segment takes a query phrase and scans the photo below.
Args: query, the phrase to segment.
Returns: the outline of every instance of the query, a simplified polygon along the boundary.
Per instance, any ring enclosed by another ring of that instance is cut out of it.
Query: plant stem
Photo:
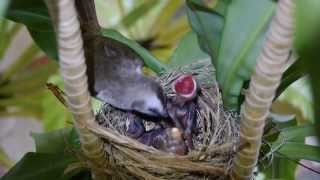
[[[293,0],[279,0],[275,16],[274,15],[264,47],[258,58],[255,70],[251,78],[250,86],[247,95],[246,93],[244,108],[240,125],[240,142],[246,142],[250,144],[237,152],[235,159],[234,157],[233,175],[235,179],[251,179],[252,173],[257,163],[257,161],[261,144],[261,140],[265,123],[265,119],[267,116],[278,86],[280,83],[283,72],[287,62],[288,56],[293,45],[294,22],[293,15],[295,5]]]
[[[93,179],[105,179],[106,175],[102,171],[107,165],[103,143],[100,139],[89,131],[86,127],[90,124],[94,123],[95,119],[91,105],[91,97],[88,90],[88,86],[84,53],[79,21],[74,17],[78,17],[75,7],[75,0],[47,0],[46,2],[49,8],[51,16],[54,18],[55,25],[59,47],[60,71],[64,81],[65,89],[65,93],[67,97],[67,103],[70,111],[72,112],[75,126],[79,133],[82,150],[91,162],[88,163],[91,169]],[[94,3],[93,0],[77,0],[77,3],[82,3],[88,5],[95,5],[89,3]],[[92,16],[86,16],[86,14],[81,14],[87,18],[92,18]],[[96,167],[91,164],[96,164],[100,167]]]

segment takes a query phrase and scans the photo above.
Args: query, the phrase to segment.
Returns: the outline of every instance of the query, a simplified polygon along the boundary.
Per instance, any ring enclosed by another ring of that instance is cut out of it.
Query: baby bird
[[[146,131],[144,126],[143,121],[142,119],[133,114],[130,114],[128,118],[128,120],[126,126],[126,135],[134,139],[137,139],[143,135]]]
[[[196,104],[194,100],[196,96],[197,92],[197,86],[196,82],[191,75],[183,75],[177,79],[173,84],[173,91],[177,94],[174,98],[168,101],[167,106],[169,116],[172,120],[174,124],[178,129],[182,131],[183,137],[189,149],[193,149],[192,133],[195,127],[196,119]]]
[[[151,146],[162,151],[173,154],[181,155],[185,155],[187,152],[187,148],[182,137],[182,134],[178,128],[159,128],[148,131],[146,131],[144,127],[141,119],[137,117],[128,117],[130,118],[127,125],[127,129],[126,134],[130,137],[134,139],[136,139],[140,142],[146,145]]]

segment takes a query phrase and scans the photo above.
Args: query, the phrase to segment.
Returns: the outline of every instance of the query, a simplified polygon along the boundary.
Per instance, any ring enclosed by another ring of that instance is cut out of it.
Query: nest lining
[[[236,149],[236,145],[239,138],[239,118],[237,114],[226,110],[224,110],[218,86],[214,78],[214,71],[210,62],[206,61],[201,61],[163,73],[158,79],[162,86],[167,96],[171,97],[175,95],[171,88],[171,83],[181,75],[187,73],[193,75],[199,85],[200,89],[197,100],[197,117],[196,128],[198,133],[193,135],[193,140],[195,149],[184,156],[172,155],[142,144],[137,141],[126,136],[127,123],[131,112],[126,112],[116,109],[109,105],[104,105],[96,117],[96,121],[101,125],[92,127],[90,129],[105,141],[105,151],[108,162],[107,167],[109,175],[122,179],[196,179],[200,178],[205,179],[223,179],[227,178]],[[144,124],[147,130],[157,128],[158,124],[144,118]]]

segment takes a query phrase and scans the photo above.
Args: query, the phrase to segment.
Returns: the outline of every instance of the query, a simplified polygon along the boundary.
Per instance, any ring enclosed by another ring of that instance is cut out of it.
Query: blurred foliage
[[[135,1],[129,8],[125,8],[123,1],[119,0],[117,4],[120,11],[117,24],[110,28],[115,28],[124,34],[133,39],[156,55],[162,62],[166,62],[181,36],[187,32],[189,28],[185,15],[177,15],[176,13],[177,9],[182,7],[184,0],[170,1],[171,0],[161,1],[153,0]],[[54,34],[51,21],[48,14],[48,10],[42,0],[32,0],[32,2],[26,2],[17,0],[12,0],[6,17],[12,20],[26,25],[31,35],[40,48],[46,52],[51,59],[58,59],[57,53],[56,42],[54,38]],[[108,6],[103,8],[99,6],[97,9],[114,12],[113,6]],[[107,5],[107,3],[97,0],[96,4],[102,5],[103,4]],[[156,13],[150,12],[157,8]]]
[[[287,127],[279,129],[280,133],[276,141],[272,142],[272,149],[276,149],[278,153],[285,154],[288,158],[296,160],[303,159],[315,161],[320,162],[320,157],[318,153],[320,150],[320,146],[316,146],[308,145],[304,144],[305,140],[306,137],[311,136],[315,136],[317,132],[316,133],[315,126],[319,129],[319,126],[313,124],[308,124],[310,125],[304,125]]]
[[[31,44],[26,48],[16,60],[12,60],[13,63],[1,73],[0,82],[0,116],[31,116],[43,120],[44,124],[44,129],[47,131],[65,127],[66,121],[71,119],[70,113],[60,104],[50,91],[46,89],[45,84],[52,75],[57,72],[58,67],[56,61],[50,61],[46,56],[39,56],[40,51],[35,44]],[[1,46],[4,53],[9,47],[15,35],[19,30],[21,26],[8,21],[8,26],[10,26],[14,33],[8,29],[8,33],[12,36],[6,39],[6,46]],[[62,81],[55,80],[56,84],[61,85]],[[5,33],[4,37],[8,37]]]
[[[69,163],[75,162],[75,158],[72,156],[59,153],[54,154],[42,153],[37,153],[29,152],[7,173],[0,180],[29,180],[42,179],[51,180],[64,179],[64,173],[63,173]],[[48,167],[48,162],[50,164]]]
[[[281,103],[285,103],[281,106],[277,108],[279,113],[282,108],[282,112],[284,112],[288,114],[295,114],[299,115],[301,111],[301,116],[298,120],[299,123],[313,123],[314,121],[314,115],[313,106],[314,104],[309,80],[307,77],[303,77],[305,78],[300,79],[287,88],[279,97],[278,99]],[[285,108],[288,109],[293,109],[291,110],[285,110]],[[292,108],[289,107],[292,106]]]
[[[128,13],[121,19],[120,24],[124,26],[124,28],[128,29],[134,25],[139,20],[144,16],[150,12],[157,4],[158,6],[159,0],[150,0],[148,1],[144,1],[144,2],[140,4]]]
[[[211,55],[212,61],[215,66],[217,73],[217,78],[223,93],[223,98],[225,106],[235,110],[239,108],[239,98],[241,90],[245,81],[249,80],[254,67],[259,52],[260,52],[267,28],[274,11],[274,2],[269,0],[256,1],[254,0],[246,0],[242,1],[219,1],[221,5],[217,4],[215,10],[213,7],[212,11],[208,11],[204,3],[202,7],[198,2],[197,7],[190,3],[195,1],[189,1],[189,7],[194,10],[192,15],[196,16],[196,13],[202,13],[202,16],[197,15],[197,19],[189,15],[189,21],[194,22],[193,30],[198,33],[200,45],[205,51]],[[207,25],[207,21],[216,24],[211,26]],[[216,31],[217,33],[206,35],[211,38],[205,37],[205,34],[211,33]],[[217,27],[222,27],[217,29]]]
[[[84,170],[84,166],[80,166],[77,168],[72,168],[68,173],[66,169],[79,162],[81,156],[80,149],[80,143],[78,135],[74,128],[65,128],[58,130],[52,132],[39,134],[40,133],[33,133],[32,136],[34,138],[36,149],[36,153],[27,153],[5,176],[0,179],[3,180],[25,180],[46,179],[50,179],[54,180],[61,179],[88,179],[88,176],[75,176]]]
[[[0,29],[2,29],[2,25],[3,21],[2,18],[3,20],[3,14],[4,16],[6,9],[7,11],[7,7],[9,2],[8,0],[2,0],[0,3]],[[1,35],[1,31],[0,33]]]
[[[295,172],[297,167],[297,163],[287,159],[283,158],[282,159],[279,155],[274,157],[273,158],[270,165],[271,166],[265,167],[264,171],[264,175],[265,175],[264,179],[276,179],[291,180],[295,180]]]
[[[108,4],[101,0],[95,0],[98,12],[99,22],[106,28],[115,28],[127,37],[136,41],[151,52],[154,55],[162,62],[167,63],[170,56],[175,48],[178,41],[185,33],[189,31],[189,27],[187,19],[184,13],[184,0],[177,0],[173,1],[169,0],[163,0],[159,1],[155,0],[139,0],[129,1],[123,0],[111,1]],[[103,12],[114,12],[109,14]],[[140,8],[145,6],[149,8]],[[130,24],[129,28],[126,24]],[[113,10],[117,8],[117,11]],[[135,16],[129,16],[133,14]]]
[[[308,145],[304,144],[306,137],[316,136],[319,126],[314,124],[309,124],[307,125],[289,125],[282,128],[276,128],[276,133],[271,133],[264,135],[264,143],[262,146],[261,151],[263,152],[260,159],[259,166],[260,170],[265,174],[267,179],[295,179],[295,170],[299,164],[299,159],[305,159],[320,162],[319,150],[320,152],[320,146],[316,146]],[[279,127],[278,124],[274,127]],[[276,136],[276,138],[273,137]]]
[[[285,72],[283,75],[281,82],[277,90],[276,95],[274,99],[277,99],[283,92],[284,91],[293,83],[303,77],[306,73],[305,69],[300,65],[301,61],[297,61],[289,67]]]
[[[25,49],[17,60],[9,67],[3,72],[1,73],[0,96],[0,111],[1,115],[31,115],[40,116],[41,110],[40,104],[36,102],[40,101],[36,99],[41,97],[41,91],[39,91],[39,87],[43,86],[49,75],[43,74],[47,70],[43,70],[42,68],[33,69],[33,70],[26,68],[32,61],[34,57],[39,51],[35,45],[31,45],[29,48]],[[41,74],[41,76],[38,75]]]
[[[0,17],[2,17],[5,12],[7,8],[8,2],[9,4],[8,0],[3,0],[2,2],[1,0],[0,7]]]
[[[222,89],[223,99],[226,106],[233,109],[240,107],[237,103],[241,103],[240,94],[245,81],[249,80],[258,54],[260,50],[270,19],[273,14],[275,2],[271,1],[225,1],[221,0],[210,6],[203,1],[198,0],[189,0],[187,3],[189,8],[188,15],[193,31],[197,33],[200,46],[204,51],[210,55],[217,72],[217,79]],[[294,137],[294,134],[289,133],[283,134],[288,129],[276,129],[272,138],[265,143],[270,144],[272,149],[267,151],[269,155],[275,157],[272,161],[272,171],[264,171],[268,178],[275,178],[294,179],[294,170],[299,159],[307,159],[315,161],[319,161],[319,146],[304,145],[304,138],[315,134],[314,128],[319,128],[312,125],[309,127],[299,126],[298,136],[303,141],[297,142],[291,141],[290,137]],[[309,124],[313,122],[312,111],[313,100],[308,90],[308,83],[300,83],[289,86],[307,73],[301,58],[291,66],[285,72],[279,89],[277,93],[277,97],[282,94],[277,102],[281,102],[286,107],[277,106],[276,112],[284,116],[301,113],[297,120],[298,124]],[[316,10],[319,6],[313,8],[314,12],[309,12],[300,0],[300,5],[304,6],[306,18],[318,13],[320,11]],[[305,22],[302,17],[300,22],[313,24],[311,26],[319,25],[319,22],[315,22],[317,18],[313,16],[313,22]],[[287,137],[288,141],[283,142],[279,144],[279,139],[283,136]],[[303,30],[306,26],[301,26],[301,36],[307,34]],[[314,54],[320,55],[315,51],[320,45],[314,45]],[[288,124],[293,127],[297,125],[291,120]],[[309,60],[318,60],[319,58],[309,56]],[[284,111],[288,106],[294,107],[288,111]],[[212,22],[215,26],[209,27]],[[314,42],[318,36],[312,39]],[[314,31],[319,33],[320,29]],[[277,127],[283,126],[278,124]],[[312,66],[314,68],[320,66]],[[318,78],[313,79],[318,81]],[[314,1],[313,5],[316,6]]]
[[[46,56],[40,55],[39,47],[32,42],[26,49],[22,49],[20,56],[16,59],[12,59],[8,67],[1,72],[0,81],[0,116],[32,116],[43,121],[44,129],[46,131],[62,128],[66,126],[66,122],[71,120],[70,114],[57,100],[50,91],[46,89],[45,85],[49,78],[50,77],[57,72],[57,62],[49,60]],[[4,59],[8,48],[13,48],[12,45],[14,38],[21,29],[22,25],[11,21],[4,19],[1,34],[2,39],[0,42],[0,59]],[[55,78],[54,83],[62,86],[62,80],[58,78]],[[34,16],[30,15],[30,17],[26,16],[24,18],[32,20]],[[34,22],[36,27],[38,24]],[[19,11],[14,13],[19,14]]]
[[[10,44],[10,43],[19,31],[21,28],[21,24],[13,23],[8,20],[4,19],[2,20],[0,20],[0,40],[1,38],[0,45],[0,61],[2,60]]]
[[[31,0],[25,1],[15,0],[11,0],[10,5],[7,12],[6,17],[11,20],[25,25],[33,39],[42,50],[52,59],[58,60],[57,49],[55,35],[53,29],[52,22],[49,16],[47,8],[43,0]]]
[[[26,25],[31,35],[39,47],[40,46],[52,59],[57,59],[57,51],[52,24],[46,7],[42,0],[32,0],[32,3],[26,3],[19,1],[13,0],[8,10],[7,17],[12,20],[22,23]],[[131,26],[133,29],[142,16],[149,17],[145,15],[156,6],[158,1],[145,1],[142,4],[130,11],[127,15],[123,15],[119,23],[127,28],[131,35]],[[145,36],[144,39],[137,40],[141,45],[148,49],[154,49],[158,54],[162,51],[154,47],[170,46],[173,42],[166,41],[162,40],[168,38],[157,39],[153,37],[149,37]],[[162,65],[156,59],[149,55],[145,55],[149,53],[141,48],[133,48],[140,56],[143,50],[142,57],[150,68],[154,67],[154,71],[158,72],[165,67],[158,68]],[[182,34],[178,32],[186,33],[183,23],[181,29],[181,21],[187,23],[186,18],[178,21],[178,26],[174,26],[173,29],[168,29],[168,31],[160,31],[164,36],[171,37],[171,41],[176,41],[178,36]],[[171,1],[168,1],[166,5],[167,9],[165,18],[162,17],[158,20],[162,22],[163,26],[167,26],[169,22],[175,24],[177,22],[171,22],[176,9],[171,9],[171,4],[177,7],[183,3],[179,3]],[[119,39],[120,34],[115,33],[106,33],[111,31],[103,30],[105,32],[101,34],[111,39],[114,35],[117,40],[128,45],[128,40],[124,41],[123,38]],[[161,37],[157,32],[153,36]],[[134,46],[130,46],[131,49]]]
[[[61,128],[61,129],[46,133],[32,133],[32,135],[31,135],[35,142],[36,152],[39,153],[62,153],[67,152],[72,153],[69,151],[80,149],[80,141],[77,133],[75,129],[76,128]]]
[[[199,60],[209,60],[210,57],[205,53],[201,50],[198,43],[193,43],[197,41],[197,38],[195,33],[191,31],[192,32],[189,32],[181,38],[180,42],[179,42],[177,47],[171,57],[170,57],[168,66],[171,68],[175,68],[195,62]]]
[[[204,51],[210,55],[212,59],[212,62],[215,63],[218,56],[220,43],[221,42],[222,32],[224,26],[225,20],[224,16],[223,16],[219,14],[215,11],[211,9],[210,9],[203,4],[198,1],[193,1],[189,0],[191,1],[187,1],[188,7],[187,12],[190,24],[193,30],[197,33],[200,46],[203,50]],[[219,5],[217,4],[216,8]]]
[[[34,116],[43,121],[44,131],[49,131],[64,128],[71,119],[70,114],[45,86],[45,82],[50,82],[62,87],[62,81],[60,77],[56,75],[57,67],[57,63],[53,61],[49,61],[46,57],[39,57],[39,52],[38,45],[52,59],[57,59],[56,43],[54,38],[54,34],[48,12],[42,0],[32,0],[32,2],[23,2],[13,0],[10,6],[7,14],[7,18],[26,25],[29,32],[37,45],[33,44],[22,53],[18,60],[2,73],[1,79],[0,92],[1,96],[0,103],[3,107],[2,115]],[[79,140],[76,135],[69,135],[74,134],[75,130],[65,129],[46,134],[33,134],[36,144],[37,153],[29,153],[10,170],[3,179],[39,179],[43,178],[48,179],[55,179],[60,178],[66,166],[74,162],[75,158],[74,154],[57,155],[60,153],[65,153],[66,148],[70,145],[76,149],[79,148]],[[147,65],[157,72],[164,70],[165,66],[152,56],[144,49],[139,46],[142,45],[155,50],[158,54],[162,55],[162,48],[163,44],[173,49],[175,45],[170,42],[177,41],[188,29],[187,20],[185,17],[178,21],[170,22],[172,25],[168,30],[167,26],[175,12],[177,7],[181,6],[183,1],[167,2],[163,5],[169,9],[170,13],[165,12],[166,17],[158,18],[155,14],[154,18],[162,22],[162,28],[168,31],[151,32],[149,33],[161,38],[155,38],[155,42],[143,39],[139,41],[140,45],[124,37],[115,31],[109,30],[104,30],[102,34],[117,40],[127,45],[132,48],[141,56],[146,60]],[[145,15],[158,4],[148,1],[144,1],[141,5],[137,6],[121,18],[117,27],[123,28],[124,26],[134,33],[139,31],[130,29],[138,28],[139,18],[149,17]],[[20,30],[21,24],[13,24],[4,34],[1,30],[1,36],[6,41],[1,41],[0,45],[1,49],[0,52],[3,56],[16,34]],[[39,173],[33,173],[29,169],[36,168]],[[49,167],[45,164],[49,162],[53,162]],[[176,8],[172,8],[171,4],[175,4]],[[148,6],[148,11],[144,8]],[[85,176],[87,180],[89,176]],[[156,21],[154,24],[158,25]],[[158,50],[156,46],[160,47]]]
[[[0,166],[2,166],[6,168],[11,168],[14,164],[15,163],[11,161],[1,147],[0,148]]]
[[[295,46],[302,62],[310,75],[310,78],[313,95],[314,103],[314,114],[315,120],[318,124],[320,121],[320,78],[319,80],[320,74],[319,68],[320,66],[320,56],[319,52],[320,42],[318,39],[320,38],[320,20],[319,22],[320,14],[320,1],[316,0],[308,0],[302,1],[296,0],[297,7],[296,10],[297,11],[296,16],[296,35]],[[320,137],[320,132],[318,133],[319,137]]]

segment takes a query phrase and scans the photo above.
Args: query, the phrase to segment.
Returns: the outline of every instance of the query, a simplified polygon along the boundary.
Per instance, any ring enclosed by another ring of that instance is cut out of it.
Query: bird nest
[[[222,179],[228,179],[233,157],[237,149],[237,145],[239,140],[239,118],[236,113],[225,110],[222,103],[221,96],[218,85],[214,79],[215,75],[214,70],[210,62],[206,61],[202,61],[196,63],[168,71],[161,74],[158,79],[163,88],[166,95],[170,97],[175,95],[171,88],[171,83],[184,73],[192,74],[200,86],[196,103],[198,107],[197,110],[196,127],[197,133],[193,134],[192,138],[194,145],[194,149],[182,156],[163,152],[155,148],[143,144],[134,139],[129,138],[126,134],[126,131],[131,112],[122,111],[106,104],[101,109],[96,116],[96,120],[103,128],[94,132],[104,141],[105,147],[105,151],[108,164],[109,175],[118,179]],[[147,130],[151,130],[159,125],[151,118],[142,117],[145,126]]]

